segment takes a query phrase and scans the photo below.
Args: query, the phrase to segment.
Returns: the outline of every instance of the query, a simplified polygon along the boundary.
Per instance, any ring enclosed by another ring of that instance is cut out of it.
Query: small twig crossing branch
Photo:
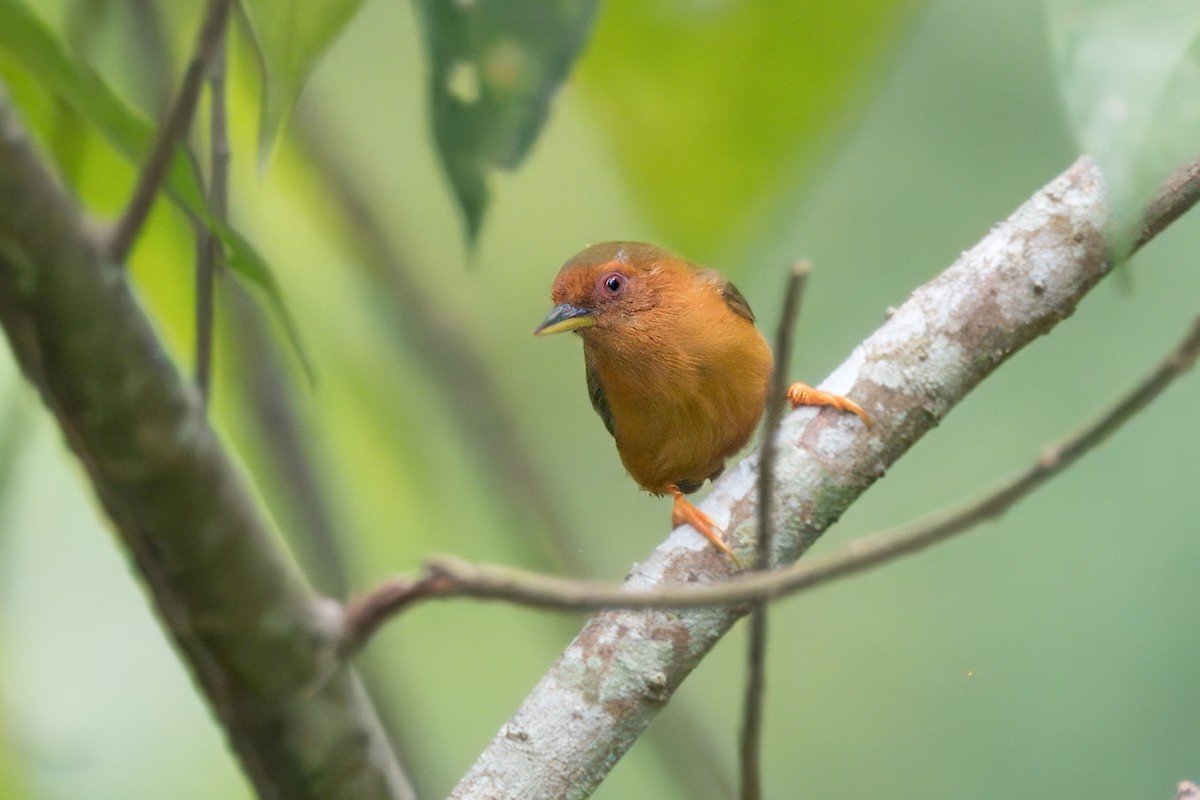
[[[770,511],[773,505],[775,460],[778,449],[777,435],[787,407],[787,375],[790,365],[794,333],[802,301],[803,291],[812,265],[806,259],[793,263],[784,292],[784,300],[774,350],[775,361],[763,415],[763,436],[759,451],[758,512],[758,544],[756,555],[755,569],[761,571],[773,567],[774,521]]]
[[[758,539],[754,569],[761,572],[773,567],[774,521],[770,511],[773,507],[774,467],[777,448],[776,434],[782,421],[787,403],[787,374],[790,364],[794,330],[799,314],[804,287],[811,265],[807,260],[793,263],[784,292],[784,300],[774,350],[775,361],[763,416],[763,436],[759,451],[758,507]],[[748,670],[745,690],[740,745],[741,800],[757,800],[761,795],[761,736],[765,682],[767,630],[767,604],[759,600],[751,610],[748,649]]]

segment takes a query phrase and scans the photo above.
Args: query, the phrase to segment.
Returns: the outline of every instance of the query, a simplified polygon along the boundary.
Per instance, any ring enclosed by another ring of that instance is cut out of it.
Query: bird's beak
[[[557,305],[534,331],[534,335],[545,335],[576,330],[596,325],[594,310],[563,303]]]

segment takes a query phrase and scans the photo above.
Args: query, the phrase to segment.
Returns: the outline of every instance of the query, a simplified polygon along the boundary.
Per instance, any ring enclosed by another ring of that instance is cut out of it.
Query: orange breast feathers
[[[564,265],[555,282],[551,297],[558,304],[537,332],[579,331],[583,339],[589,390],[593,404],[613,436],[625,468],[642,487],[656,494],[667,494],[673,485],[688,493],[720,473],[726,460],[744,446],[754,432],[762,413],[772,364],[771,351],[754,324],[749,305],[733,285],[716,272],[700,268],[659,248],[638,243],[612,242],[586,249]]]

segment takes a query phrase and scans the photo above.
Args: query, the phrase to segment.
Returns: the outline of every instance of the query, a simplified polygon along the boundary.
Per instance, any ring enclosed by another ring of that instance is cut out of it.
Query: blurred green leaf
[[[1072,127],[1081,148],[1095,158],[1108,182],[1114,227],[1112,247],[1120,255],[1127,250],[1140,225],[1142,209],[1159,185],[1176,166],[1200,153],[1200,5],[1192,0],[1045,0],[1050,37],[1056,69]]]
[[[249,242],[237,231],[221,224],[217,229],[217,234],[225,248],[229,266],[265,292],[267,301],[283,328],[289,343],[297,356],[311,386],[315,384],[315,373],[309,360],[294,319],[282,297],[282,291],[269,265]]]
[[[55,34],[21,0],[0,0],[0,48],[7,51],[45,86],[62,98],[99,129],[120,152],[132,161],[147,149],[153,137],[153,127],[126,106],[94,72],[71,57]],[[171,187],[190,195],[189,201],[201,202],[201,196],[193,178],[193,186]]]
[[[528,152],[546,118],[552,96],[566,76],[587,37],[596,8],[596,0],[459,0],[417,0],[430,64],[430,97],[434,132],[441,159],[464,215],[467,240],[472,243],[478,235],[488,198],[487,177],[490,169],[517,167]]]
[[[93,71],[70,56],[53,32],[20,0],[0,0],[0,47],[97,128],[114,149],[136,166],[153,139],[154,126],[125,103]],[[269,265],[245,238],[215,220],[208,209],[195,165],[181,146],[177,151],[166,180],[166,192],[181,208],[204,222],[225,245],[227,262],[235,272],[265,292],[273,309],[280,317],[290,341],[307,371],[308,361],[301,348],[295,325],[287,311],[280,287]]]
[[[362,5],[362,0],[325,0],[320,3],[297,3],[292,0],[242,0],[241,5],[249,23],[260,60],[263,74],[262,108],[260,122],[260,159],[265,161],[282,123],[294,103],[315,63]]]
[[[580,65],[580,82],[632,185],[650,215],[673,243],[701,257],[761,214],[769,203],[804,179],[817,164],[817,158],[843,126],[848,110],[863,100],[867,74],[906,30],[905,24],[920,0],[850,0],[840,3],[779,3],[768,0],[646,0],[608,4],[598,25],[590,52]]]

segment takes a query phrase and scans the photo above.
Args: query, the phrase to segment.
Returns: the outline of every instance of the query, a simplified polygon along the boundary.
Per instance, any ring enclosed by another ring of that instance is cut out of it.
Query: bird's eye
[[[617,295],[623,290],[626,280],[624,276],[618,273],[608,274],[603,280],[602,284],[607,293],[611,295]]]

